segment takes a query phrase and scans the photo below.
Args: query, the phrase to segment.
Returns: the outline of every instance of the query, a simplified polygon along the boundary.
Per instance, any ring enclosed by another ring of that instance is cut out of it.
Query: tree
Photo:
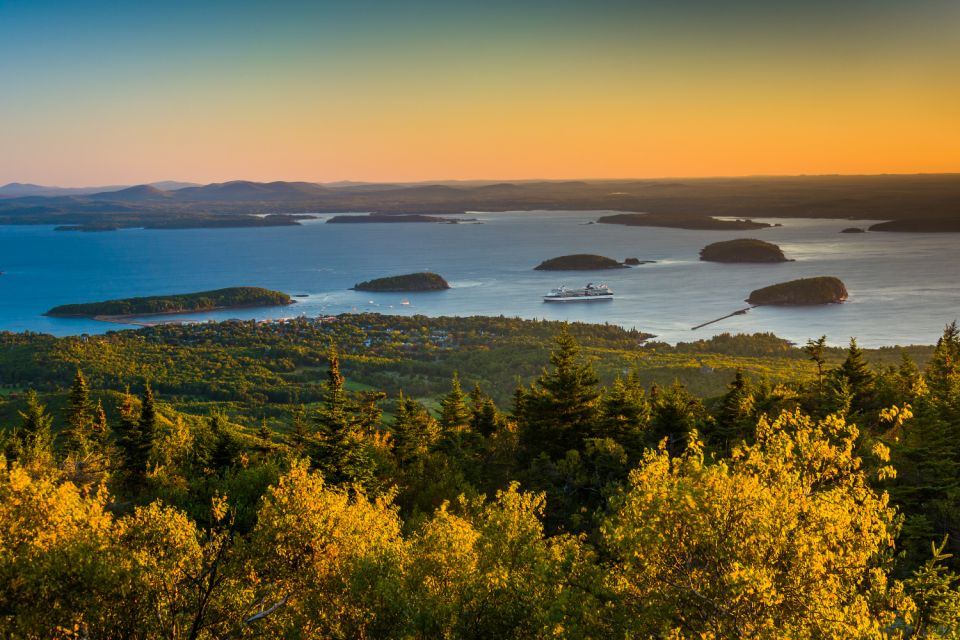
[[[103,454],[106,450],[109,439],[110,431],[102,401],[98,400],[97,404],[94,408],[90,431],[91,433],[91,442],[94,449],[97,453]]]
[[[519,423],[521,443],[528,459],[532,459],[542,452],[552,458],[562,458],[567,451],[578,449],[593,430],[599,395],[598,378],[591,364],[582,357],[579,345],[565,325],[555,340],[556,348],[550,356],[552,370],[544,370],[526,395],[523,405],[523,413]]]
[[[701,401],[690,393],[685,386],[676,380],[670,387],[658,389],[653,395],[651,427],[648,431],[648,445],[657,446],[663,439],[667,439],[669,451],[674,454],[681,452],[687,437],[701,426],[705,415],[705,410]]]
[[[631,460],[637,461],[645,445],[645,433],[651,420],[651,405],[638,378],[633,371],[624,379],[618,376],[611,387],[603,395],[600,402],[599,413],[593,435],[596,439],[610,438],[622,446]]]
[[[484,392],[478,382],[471,391],[470,398],[471,402],[470,409],[470,427],[474,432],[486,437],[491,436],[497,429],[499,425],[499,418],[496,406],[492,398]]]
[[[88,384],[81,370],[78,367],[70,389],[67,413],[67,425],[63,433],[64,449],[67,453],[80,454],[86,454],[92,447],[93,434],[92,432],[93,408],[90,398]]]
[[[52,455],[53,436],[51,429],[54,418],[46,412],[46,406],[40,403],[38,394],[32,389],[27,392],[27,400],[26,411],[18,411],[21,421],[17,434],[19,454],[22,462],[29,462],[43,465],[49,462]]]
[[[445,431],[469,428],[473,415],[466,402],[466,395],[462,390],[458,374],[454,372],[451,382],[451,389],[443,398],[440,403],[439,425]]]
[[[330,483],[351,483],[369,486],[373,479],[373,463],[366,443],[361,433],[344,387],[344,378],[341,373],[339,355],[334,348],[328,354],[328,373],[324,393],[323,403],[316,413],[315,422],[317,429],[316,463]]]
[[[144,479],[149,464],[153,441],[153,433],[152,428],[155,424],[156,420],[155,412],[152,406],[152,391],[149,396],[150,403],[149,412],[146,421],[143,417],[142,401],[139,409],[133,395],[127,390],[121,399],[118,408],[120,418],[117,428],[117,443],[121,456],[121,466],[128,475],[128,480],[133,484],[137,484]],[[152,430],[145,430],[144,425],[148,425]],[[145,392],[144,399],[148,398]]]
[[[803,349],[810,357],[817,367],[818,395],[822,397],[824,389],[824,377],[825,355],[827,336],[824,335],[815,340],[809,339]]]
[[[739,369],[721,401],[715,416],[715,424],[710,431],[709,443],[717,446],[722,453],[729,453],[737,443],[749,437],[755,425],[754,410],[754,398],[747,380]]]
[[[438,426],[425,407],[415,400],[406,396],[401,392],[397,401],[397,405],[391,430],[393,436],[394,448],[398,463],[401,468],[407,468],[414,465],[422,465],[438,437]]]
[[[836,372],[848,381],[852,398],[852,409],[856,411],[864,411],[872,406],[876,376],[864,358],[863,351],[858,346],[855,338],[851,338],[846,358]]]
[[[783,414],[773,422],[760,418],[755,444],[737,446],[730,461],[706,462],[701,441],[692,433],[683,455],[672,458],[664,448],[649,452],[640,467],[631,472],[628,489],[614,501],[600,534],[614,564],[607,583],[615,594],[617,622],[634,637],[793,638],[824,637],[882,637],[901,612],[909,613],[911,605],[899,584],[887,580],[896,532],[896,513],[885,496],[874,490],[860,460],[853,452],[858,430],[835,416],[816,422],[798,412]],[[884,465],[885,451],[879,447],[876,453]],[[880,477],[891,473],[886,466],[880,468]]]

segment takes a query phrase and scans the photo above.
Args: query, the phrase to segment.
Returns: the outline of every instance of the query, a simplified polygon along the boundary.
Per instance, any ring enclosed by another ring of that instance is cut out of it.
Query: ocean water
[[[587,224],[606,212],[543,212],[469,213],[483,224],[434,225],[416,224],[325,225],[326,216],[302,226],[250,229],[152,230],[133,229],[101,233],[56,232],[49,226],[0,226],[0,330],[45,332],[60,335],[104,332],[125,327],[91,320],[46,318],[43,311],[60,304],[251,285],[308,295],[289,307],[229,311],[178,317],[185,320],[311,316],[357,311],[438,316],[498,315],[617,324],[649,332],[668,342],[689,341],[724,332],[772,332],[798,343],[825,334],[833,344],[843,344],[853,335],[865,346],[933,343],[947,323],[960,317],[960,234],[838,233],[842,228],[872,224],[862,220],[766,219],[784,226],[754,231],[698,231]],[[754,288],[816,274],[837,276],[846,283],[851,298],[844,304],[805,308],[758,308],[692,332],[691,327],[748,306],[743,301]],[[794,262],[772,265],[725,265],[698,261],[698,252],[706,243],[749,236],[777,243]],[[370,278],[427,270],[443,275],[454,288],[443,292],[393,294],[350,291],[351,285]],[[620,260],[633,257],[657,263],[606,272],[540,272],[532,269],[543,259],[571,253],[596,253]],[[612,302],[567,305],[543,304],[541,296],[557,285],[582,286],[589,281],[607,282],[618,297]]]

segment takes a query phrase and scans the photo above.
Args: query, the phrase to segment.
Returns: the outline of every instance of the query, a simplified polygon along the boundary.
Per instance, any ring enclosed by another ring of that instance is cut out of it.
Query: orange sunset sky
[[[960,161],[960,3],[937,1],[679,2],[514,3],[285,3],[131,3],[4,2],[0,7],[0,183],[15,181],[62,185],[127,184],[166,179],[206,182],[239,179],[408,181],[442,179],[600,178],[775,174],[958,172]]]

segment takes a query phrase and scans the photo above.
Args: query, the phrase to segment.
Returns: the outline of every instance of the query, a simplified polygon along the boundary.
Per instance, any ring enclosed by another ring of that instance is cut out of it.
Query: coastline
[[[169,324],[176,321],[164,322],[137,322],[131,320],[142,318],[160,318],[213,312],[278,307],[296,304],[297,300],[292,300],[286,305],[266,305],[262,304],[226,306],[177,311],[131,314],[107,315],[52,315],[47,313],[41,314],[48,317],[72,319],[90,319],[102,322],[147,327],[156,326],[162,324]]]

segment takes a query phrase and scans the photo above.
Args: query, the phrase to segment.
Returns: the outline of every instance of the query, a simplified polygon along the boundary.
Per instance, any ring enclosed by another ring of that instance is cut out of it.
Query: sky
[[[131,184],[163,180],[210,182],[233,180],[381,181],[630,178],[698,176],[960,172],[960,3],[956,0],[700,0],[409,2],[340,1],[134,2],[0,0],[0,184],[13,181],[68,186]]]

